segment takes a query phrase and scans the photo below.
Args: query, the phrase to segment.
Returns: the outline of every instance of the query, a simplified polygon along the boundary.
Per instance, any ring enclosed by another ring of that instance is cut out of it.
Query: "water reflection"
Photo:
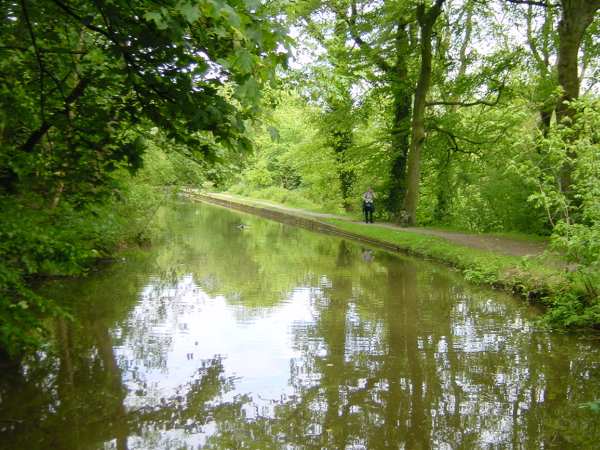
[[[79,323],[58,321],[54,326],[57,351],[42,353],[0,377],[0,449],[37,449],[325,448],[329,449],[594,448],[600,437],[599,417],[577,405],[600,397],[600,358],[597,344],[567,336],[552,336],[533,328],[529,319],[533,312],[511,299],[466,285],[454,274],[440,267],[369,249],[341,240],[206,206],[184,205],[158,215],[166,231],[164,241],[147,253],[128,255],[128,261],[82,281],[64,282],[48,287],[50,294],[72,305]]]

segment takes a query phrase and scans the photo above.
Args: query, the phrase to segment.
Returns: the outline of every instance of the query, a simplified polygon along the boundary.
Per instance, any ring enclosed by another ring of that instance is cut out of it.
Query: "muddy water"
[[[152,249],[126,255],[118,262],[82,280],[67,280],[48,285],[44,292],[71,307],[76,323],[63,320],[50,324],[56,345],[0,375],[0,449],[185,449],[192,448],[405,449],[596,448],[600,439],[600,415],[579,406],[600,397],[600,344],[595,340],[551,334],[534,327],[535,311],[512,298],[464,283],[458,275],[440,266],[362,247],[358,244],[210,206],[184,204],[160,211],[158,222],[164,234]]]

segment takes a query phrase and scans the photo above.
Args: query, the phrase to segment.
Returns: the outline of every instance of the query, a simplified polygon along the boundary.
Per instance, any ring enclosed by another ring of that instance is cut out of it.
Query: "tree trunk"
[[[418,200],[420,177],[420,165],[421,153],[425,137],[425,131],[424,120],[426,104],[426,97],[430,87],[432,67],[432,36],[433,26],[441,12],[441,6],[444,0],[436,0],[435,4],[426,12],[423,4],[419,5],[417,9],[417,16],[421,33],[421,67],[414,100],[410,149],[408,158],[407,189],[404,206],[407,216],[407,223],[413,226],[416,222],[416,211]]]
[[[556,115],[558,123],[574,118],[575,111],[568,102],[578,98],[580,86],[578,71],[578,54],[586,30],[593,20],[595,13],[600,7],[600,0],[562,0],[562,16],[558,27],[559,41],[559,46],[557,66],[558,72],[558,81],[564,91],[556,107]],[[560,181],[561,190],[568,193],[570,189],[573,164],[567,161],[561,170]],[[571,153],[567,155],[572,159],[577,156]]]
[[[409,38],[407,25],[398,24],[395,43],[396,60],[391,77],[391,86],[394,100],[393,107],[393,115],[391,131],[392,161],[390,172],[390,181],[387,207],[396,221],[400,221],[402,216],[401,212],[406,192],[406,172],[409,143],[412,89],[409,84],[408,75],[408,65],[407,58],[409,51]]]

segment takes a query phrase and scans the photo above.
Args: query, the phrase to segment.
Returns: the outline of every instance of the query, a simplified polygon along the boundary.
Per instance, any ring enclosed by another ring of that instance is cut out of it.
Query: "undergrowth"
[[[98,259],[110,257],[124,243],[140,243],[148,238],[150,215],[165,195],[148,186],[140,185],[114,196],[103,204],[75,207],[64,200],[54,209],[46,209],[36,206],[43,202],[42,198],[20,198],[19,202],[0,196],[0,206],[2,225],[0,229],[0,352],[9,357],[19,355],[38,348],[46,339],[48,333],[43,323],[47,318],[59,316],[70,317],[68,312],[51,300],[37,295],[32,287],[32,282],[48,277],[84,275]]]

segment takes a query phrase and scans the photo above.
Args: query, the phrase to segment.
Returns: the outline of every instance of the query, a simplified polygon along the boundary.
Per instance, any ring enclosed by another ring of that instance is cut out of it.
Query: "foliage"
[[[422,179],[417,215],[421,224],[444,224],[472,231],[515,231],[548,235],[552,230],[542,207],[528,205],[527,198],[536,192],[536,186],[527,178],[508,170],[509,161],[536,148],[531,145],[525,153],[520,143],[536,135],[540,108],[551,113],[561,92],[556,91],[557,81],[549,65],[541,67],[540,58],[551,58],[558,50],[556,31],[559,11],[502,4],[507,19],[501,21],[494,12],[495,6],[467,0],[463,5],[445,4],[446,17],[436,25],[437,35],[434,41],[433,79],[425,123],[427,133],[424,145]],[[326,145],[336,153],[342,134],[350,138],[350,145],[343,150],[343,159],[334,160],[338,176],[345,172],[351,174],[351,190],[341,193],[345,206],[358,206],[360,193],[369,185],[374,185],[380,199],[377,210],[381,218],[395,218],[393,197],[402,189],[401,145],[396,138],[399,92],[405,89],[412,95],[420,65],[416,52],[420,37],[409,33],[415,26],[416,2],[404,1],[366,6],[361,2],[303,2],[289,6],[290,20],[306,33],[296,47],[303,58],[310,54],[311,64],[299,66],[287,76],[290,84],[296,88],[319,117],[318,130]],[[274,183],[272,168],[263,160],[248,160],[248,170],[255,183],[265,187]],[[509,45],[506,37],[517,23],[529,32],[515,45]],[[583,58],[593,66],[590,57],[594,50],[585,39]],[[309,146],[294,155],[299,159],[312,157],[313,147]],[[407,26],[411,45],[407,48],[398,47]],[[302,134],[307,121],[289,124]],[[477,44],[487,38],[490,46],[482,52]],[[332,172],[326,172],[324,177],[333,183]]]
[[[593,38],[600,25],[596,3],[499,2],[395,1],[278,2],[193,0],[84,2],[80,0],[23,1],[5,1],[0,30],[0,120],[1,290],[4,324],[9,324],[12,311],[21,324],[6,325],[0,346],[15,353],[19,334],[25,343],[39,328],[34,320],[55,308],[35,297],[27,286],[35,276],[82,274],[96,257],[109,255],[124,239],[145,240],[166,186],[206,186],[330,212],[359,211],[361,193],[370,185],[377,193],[376,213],[380,219],[400,220],[407,183],[409,148],[418,148],[422,157],[411,165],[410,204],[419,222],[481,232],[518,232],[551,235],[554,248],[568,257],[571,271],[557,300],[555,323],[582,324],[595,322],[600,248],[599,111],[597,91],[598,47]],[[265,84],[275,81],[276,65],[285,65],[291,39],[285,35],[285,20],[305,39],[296,49],[314,64],[296,61],[296,68],[276,74],[286,82],[279,90],[265,90]],[[496,266],[471,264],[466,276],[486,283],[494,279]],[[431,25],[431,39],[422,33],[424,13],[440,7],[444,12]],[[426,68],[432,84],[416,97],[419,75]],[[572,71],[554,61],[575,62]],[[273,108],[259,111],[262,99]],[[575,27],[569,36],[563,23]],[[431,56],[431,71],[424,63]],[[128,177],[140,171],[135,182]]]
[[[305,203],[313,204],[320,208],[336,211],[340,210],[342,201],[335,152],[318,132],[317,124],[319,117],[316,108],[305,104],[302,98],[296,94],[283,92],[277,97],[278,106],[254,130],[255,153],[247,161],[247,168],[230,191],[242,194],[261,193],[263,198],[286,202],[283,197],[296,199],[296,207],[302,196],[306,199]]]
[[[43,317],[61,310],[32,293],[28,285],[34,279],[48,275],[83,275],[96,258],[109,256],[122,242],[145,240],[158,204],[165,195],[158,187],[220,181],[226,172],[235,170],[236,153],[249,148],[245,122],[257,113],[261,84],[273,80],[274,65],[286,62],[284,31],[264,4],[244,1],[215,2],[211,0],[169,1],[158,3],[140,0],[101,2],[51,0],[47,2],[4,2],[0,30],[0,143],[1,265],[0,292],[2,305],[0,349],[15,356],[39,342]],[[133,182],[129,176],[144,167],[139,178]]]
[[[585,98],[573,103],[572,108],[577,112],[573,121],[552,125],[545,136],[540,136],[534,143],[525,141],[521,146],[538,149],[535,153],[524,152],[512,162],[513,170],[537,188],[527,199],[537,207],[545,211],[547,220],[552,226],[552,246],[561,252],[570,263],[569,286],[555,301],[553,311],[548,318],[550,323],[571,326],[598,324],[599,317],[600,292],[597,288],[600,274],[600,162],[598,150],[600,117],[599,101]],[[560,179],[567,167],[571,172],[569,189],[565,190]]]
[[[148,218],[146,211],[155,209],[154,205],[159,198],[153,189],[142,185],[123,185],[122,189],[118,191],[105,203],[90,205],[84,208],[75,208],[65,200],[52,210],[26,208],[20,203],[2,198],[2,227],[0,231],[0,310],[0,348],[12,355],[17,355],[38,345],[45,332],[39,318],[55,315],[65,316],[66,312],[50,301],[37,295],[28,284],[42,277],[84,275],[96,259],[109,257],[121,242],[139,240]],[[43,199],[36,200],[43,205]]]

